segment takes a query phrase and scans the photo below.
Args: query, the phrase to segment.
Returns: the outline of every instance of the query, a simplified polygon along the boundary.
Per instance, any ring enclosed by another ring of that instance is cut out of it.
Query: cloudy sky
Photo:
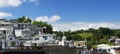
[[[120,0],[0,0],[0,18],[13,19],[15,19],[22,16],[26,16],[32,18],[32,20],[43,21],[48,22],[48,23],[53,25],[53,30],[56,31],[72,30],[74,31],[79,29],[83,29],[94,28],[96,29],[100,27],[107,27],[113,29],[120,29]]]

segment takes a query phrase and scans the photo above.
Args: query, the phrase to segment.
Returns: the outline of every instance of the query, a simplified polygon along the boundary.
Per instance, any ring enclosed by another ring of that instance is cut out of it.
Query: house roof
[[[99,48],[105,48],[103,49],[107,48],[110,48],[110,46],[106,44],[101,44],[96,46]]]

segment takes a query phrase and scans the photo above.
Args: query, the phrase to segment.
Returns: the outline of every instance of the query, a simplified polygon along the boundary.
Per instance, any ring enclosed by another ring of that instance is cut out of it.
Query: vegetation
[[[33,21],[28,17],[23,16],[17,19],[19,23],[31,23]]]
[[[65,36],[66,36],[68,40],[85,40],[86,38],[87,42],[87,45],[90,46],[94,46],[98,44],[102,44],[100,43],[104,44],[108,44],[111,45],[108,39],[109,39],[113,36],[117,36],[120,37],[120,30],[112,30],[108,28],[101,27],[98,29],[89,28],[88,30],[84,30],[70,31],[65,31]],[[53,32],[59,36],[63,35],[62,34],[62,32],[61,31],[57,32],[59,31],[55,31]]]
[[[68,30],[70,31],[65,31],[64,34],[67,38],[67,40],[87,40],[87,45],[90,46],[95,46],[95,45],[103,43],[109,44],[111,43],[107,40],[109,39],[113,36],[116,36],[120,38],[120,30],[119,29],[113,30],[112,30],[108,28],[101,27],[98,29],[89,28],[88,30],[80,30],[74,31]],[[32,24],[37,25],[41,26],[39,27],[44,27],[45,25],[46,29],[46,33],[51,33],[55,33],[58,37],[62,37],[63,36],[63,32],[59,31],[55,31],[53,32],[52,29],[53,29],[50,23],[49,25],[47,22],[37,21],[33,21],[28,17],[23,16],[17,19],[11,20],[9,21],[16,21],[20,23],[31,23],[32,21]],[[5,21],[7,20],[5,19],[0,19]]]
[[[48,33],[52,34],[53,33],[52,29],[53,29],[50,23],[49,25],[47,22],[37,21],[32,21],[29,17],[23,16],[21,17],[20,17],[17,19],[12,19],[9,21],[14,22],[15,21],[16,22],[17,21],[19,23],[30,23],[35,25],[39,25],[41,27],[46,27],[46,33]],[[7,19],[0,19],[5,21]]]
[[[32,24],[41,26],[42,27],[46,27],[46,32],[52,34],[53,32],[52,33],[52,28],[51,24],[46,23],[48,22],[37,21],[33,21],[33,23]]]

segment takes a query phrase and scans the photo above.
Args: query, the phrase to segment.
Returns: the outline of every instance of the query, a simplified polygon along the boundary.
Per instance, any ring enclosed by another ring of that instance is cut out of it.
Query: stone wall
[[[74,48],[65,47],[59,46],[48,46],[44,48],[46,49],[45,50],[46,54],[78,54],[76,49]]]
[[[4,54],[79,54],[80,49],[79,51],[79,49],[66,47],[60,46],[45,46],[47,47],[43,47],[43,49],[37,49],[39,48],[33,49],[29,50],[31,49],[24,50],[26,49],[22,50],[23,49],[17,50],[6,50],[3,52],[1,53]]]

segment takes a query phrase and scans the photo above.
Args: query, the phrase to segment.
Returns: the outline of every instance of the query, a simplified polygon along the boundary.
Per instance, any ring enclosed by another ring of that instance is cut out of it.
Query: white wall
[[[15,35],[18,37],[22,36],[22,30],[15,30]]]

